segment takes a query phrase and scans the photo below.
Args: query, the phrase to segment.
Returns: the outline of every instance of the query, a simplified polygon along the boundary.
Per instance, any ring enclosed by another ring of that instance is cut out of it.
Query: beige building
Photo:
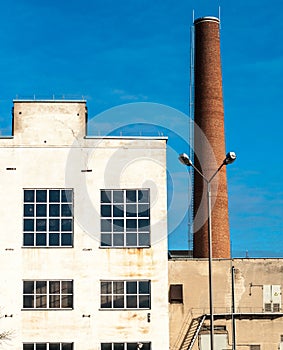
[[[2,346],[14,350],[102,350],[169,349],[167,241],[166,137],[86,137],[87,110],[85,101],[25,101],[15,100],[13,111],[13,136],[0,138],[0,195],[2,203],[0,217],[1,248],[0,261],[1,266],[0,303],[2,313],[1,330],[12,330],[11,340]]]
[[[215,350],[232,349],[234,327],[236,350],[274,350],[283,349],[283,318],[282,307],[283,263],[282,259],[214,259],[212,264],[213,280],[213,295],[214,329]],[[206,350],[210,349],[210,330],[208,282],[208,263],[206,259],[192,259],[183,257],[175,252],[171,254],[169,261],[169,298],[170,336],[170,349],[175,350],[179,349]]]

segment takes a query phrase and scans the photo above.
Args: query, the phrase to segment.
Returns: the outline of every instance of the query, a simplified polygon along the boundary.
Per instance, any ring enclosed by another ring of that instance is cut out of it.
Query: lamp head
[[[187,166],[192,166],[192,163],[189,157],[186,153],[181,153],[183,154],[180,154],[178,158],[181,163]]]
[[[232,163],[236,160],[236,156],[235,152],[229,152],[226,154],[226,158],[224,160],[224,164],[227,165]]]

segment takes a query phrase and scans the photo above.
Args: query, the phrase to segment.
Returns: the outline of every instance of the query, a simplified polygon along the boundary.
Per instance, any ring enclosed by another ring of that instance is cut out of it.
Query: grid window
[[[24,343],[23,346],[23,350],[73,350],[73,343]]]
[[[150,246],[150,208],[149,189],[135,189],[131,190],[101,190],[101,246],[118,247],[146,247]]]
[[[23,281],[23,308],[28,309],[73,309],[73,280],[60,280],[46,281],[38,280],[36,281]]]
[[[24,211],[23,228],[24,234],[23,245],[31,247],[33,246],[44,247],[73,246],[73,189],[24,189]]]
[[[145,350],[150,350],[151,348],[151,343],[149,342],[135,342],[131,343],[101,343],[101,350],[136,350],[140,349]]]
[[[150,309],[150,281],[146,281],[101,281],[101,309]]]

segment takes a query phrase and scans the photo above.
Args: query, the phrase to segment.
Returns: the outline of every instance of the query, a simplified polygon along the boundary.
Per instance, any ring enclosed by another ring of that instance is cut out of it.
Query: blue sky
[[[122,125],[140,123],[140,133],[150,124],[159,125],[158,133],[168,133],[170,141],[168,154],[169,186],[174,188],[174,204],[168,220],[172,231],[169,237],[170,249],[187,248],[187,230],[186,219],[182,219],[188,196],[187,192],[188,176],[184,168],[176,163],[176,155],[187,147],[183,140],[187,136],[183,133],[189,108],[190,29],[192,22],[192,13],[195,9],[195,17],[218,16],[218,6],[221,6],[221,40],[226,136],[226,148],[237,153],[238,159],[228,170],[232,251],[235,257],[245,256],[247,250],[250,257],[283,257],[283,190],[282,179],[283,165],[281,152],[283,99],[281,90],[283,74],[282,12],[283,4],[278,0],[246,1],[240,0],[229,3],[225,1],[159,0],[102,0],[60,1],[15,0],[11,2],[2,2],[0,16],[1,38],[0,75],[1,88],[0,103],[0,124],[3,134],[8,133],[11,125],[11,114],[12,100],[17,97],[22,98],[63,98],[87,98],[90,118],[97,116],[97,122],[102,121],[103,112],[122,104],[143,103],[148,106],[152,103],[168,106],[164,118],[164,110],[161,106],[154,120],[145,114],[137,118],[131,115],[117,121]],[[182,214],[174,224],[174,217],[177,212]],[[178,203],[182,203],[182,209],[178,209]],[[172,203],[172,194],[168,202]]]

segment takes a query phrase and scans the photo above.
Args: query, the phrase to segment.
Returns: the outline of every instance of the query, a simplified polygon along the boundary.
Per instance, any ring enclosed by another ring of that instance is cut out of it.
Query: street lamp
[[[211,350],[214,350],[214,325],[213,302],[213,296],[212,273],[212,235],[211,212],[211,183],[214,178],[224,165],[228,165],[234,162],[236,158],[236,154],[233,152],[228,152],[226,156],[222,163],[209,179],[206,178],[198,168],[196,168],[187,154],[183,153],[179,155],[179,159],[181,163],[187,166],[192,166],[195,171],[203,178],[207,185],[207,197],[208,219],[208,240],[209,262],[209,296],[210,318],[210,346]]]

